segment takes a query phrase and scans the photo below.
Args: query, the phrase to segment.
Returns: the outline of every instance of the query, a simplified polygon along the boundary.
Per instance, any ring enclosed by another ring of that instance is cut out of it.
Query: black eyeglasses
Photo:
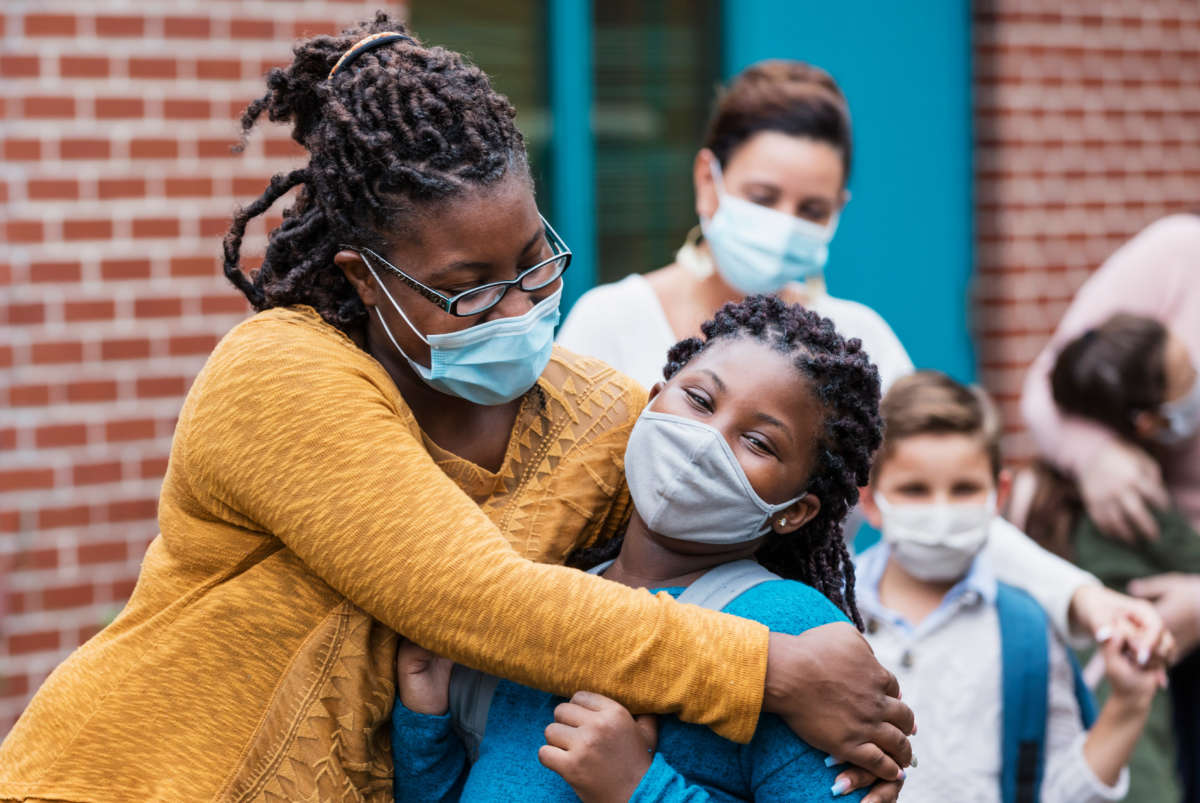
[[[414,290],[444,311],[458,317],[471,317],[482,313],[497,305],[511,287],[517,287],[525,292],[533,292],[545,288],[560,278],[570,264],[573,253],[545,218],[539,215],[546,238],[554,253],[551,257],[521,272],[515,279],[488,283],[449,297],[429,287],[405,273],[371,249],[344,244],[343,247],[359,252],[360,256],[366,253],[378,260]]]

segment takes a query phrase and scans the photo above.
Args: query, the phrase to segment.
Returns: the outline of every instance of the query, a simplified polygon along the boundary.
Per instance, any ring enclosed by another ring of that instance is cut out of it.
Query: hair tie
[[[349,67],[353,61],[363,54],[396,41],[406,41],[416,43],[411,37],[397,32],[379,32],[361,39],[351,46],[339,59],[330,71],[328,78],[333,78],[339,70]]]

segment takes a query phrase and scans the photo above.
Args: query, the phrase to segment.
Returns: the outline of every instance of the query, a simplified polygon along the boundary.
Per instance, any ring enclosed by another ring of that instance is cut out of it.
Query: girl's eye
[[[754,435],[744,435],[745,439],[750,445],[752,449],[766,455],[775,456],[774,452],[771,448],[769,444],[762,439]]]
[[[706,397],[696,392],[689,389],[684,389],[685,393],[692,404],[700,409],[711,412],[711,403]]]
[[[916,483],[909,483],[896,488],[895,492],[899,495],[907,497],[917,497],[929,495],[929,489],[925,485]]]
[[[951,491],[954,496],[964,497],[976,495],[983,490],[982,486],[973,482],[965,482],[961,483],[957,483],[952,487]]]

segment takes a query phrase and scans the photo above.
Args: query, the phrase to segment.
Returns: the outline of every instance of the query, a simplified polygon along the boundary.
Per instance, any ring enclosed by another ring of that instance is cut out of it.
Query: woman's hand
[[[865,640],[849,623],[835,623],[813,628],[798,636],[770,633],[765,701],[766,710],[780,716],[796,734],[818,750],[863,769],[883,781],[900,781],[913,756],[907,735],[916,731],[913,712],[899,700],[899,686],[894,676],[880,665]],[[894,800],[900,785],[890,784],[878,786],[867,800],[877,803]]]
[[[1129,635],[1129,645],[1140,664],[1147,665],[1153,656],[1169,663],[1175,653],[1176,643],[1170,624],[1150,602],[1122,594],[1098,584],[1080,586],[1072,597],[1069,613],[1072,622],[1093,635],[1097,641],[1103,641],[1119,627]]]
[[[1166,508],[1169,502],[1158,463],[1140,447],[1118,441],[1114,441],[1103,448],[1100,452],[1076,478],[1087,513],[1103,532],[1126,543],[1134,543],[1140,538],[1157,539],[1159,529],[1150,508]]]
[[[448,708],[448,687],[453,662],[434,653],[408,640],[401,638],[397,653],[396,668],[396,683],[401,703],[415,713],[439,716],[445,714]]]
[[[1135,629],[1126,621],[1114,627],[1110,636],[1101,643],[1100,649],[1105,665],[1105,675],[1112,687],[1112,698],[1117,699],[1124,708],[1136,711],[1147,710],[1157,689],[1166,685],[1165,662],[1160,659],[1152,660],[1147,667],[1131,647]]]
[[[1132,581],[1128,586],[1131,594],[1152,602],[1155,609],[1162,617],[1178,645],[1178,657],[1185,656],[1200,646],[1200,574],[1167,573]]]
[[[651,764],[657,743],[657,719],[652,715],[632,716],[622,705],[607,697],[589,692],[579,692],[555,709],[555,721],[545,729],[546,744],[539,749],[538,758],[542,764],[562,776],[584,803],[622,803],[632,796]]]

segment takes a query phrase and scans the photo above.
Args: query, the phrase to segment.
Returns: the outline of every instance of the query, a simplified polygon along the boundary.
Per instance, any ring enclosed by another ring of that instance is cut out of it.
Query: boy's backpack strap
[[[1037,803],[1044,769],[1044,750],[1048,704],[1049,662],[1049,640],[1045,613],[1026,592],[999,582],[996,601],[1001,641],[1003,708],[1001,798],[1004,803]]]
[[[1067,649],[1066,654],[1072,670],[1074,683],[1074,691],[1080,710],[1082,723],[1085,730],[1090,730],[1098,717],[1097,705],[1094,695],[1087,685],[1080,664],[1072,650]]]
[[[480,747],[486,729],[487,719],[494,693],[500,678],[456,663],[452,670],[449,686],[449,709],[453,728],[465,748],[471,764],[478,760]],[[593,574],[601,574],[613,561],[608,561],[588,570]]]
[[[742,594],[761,583],[781,578],[752,560],[744,559],[720,565],[708,571],[686,588],[678,598],[678,602],[692,604],[712,610],[719,611]]]

